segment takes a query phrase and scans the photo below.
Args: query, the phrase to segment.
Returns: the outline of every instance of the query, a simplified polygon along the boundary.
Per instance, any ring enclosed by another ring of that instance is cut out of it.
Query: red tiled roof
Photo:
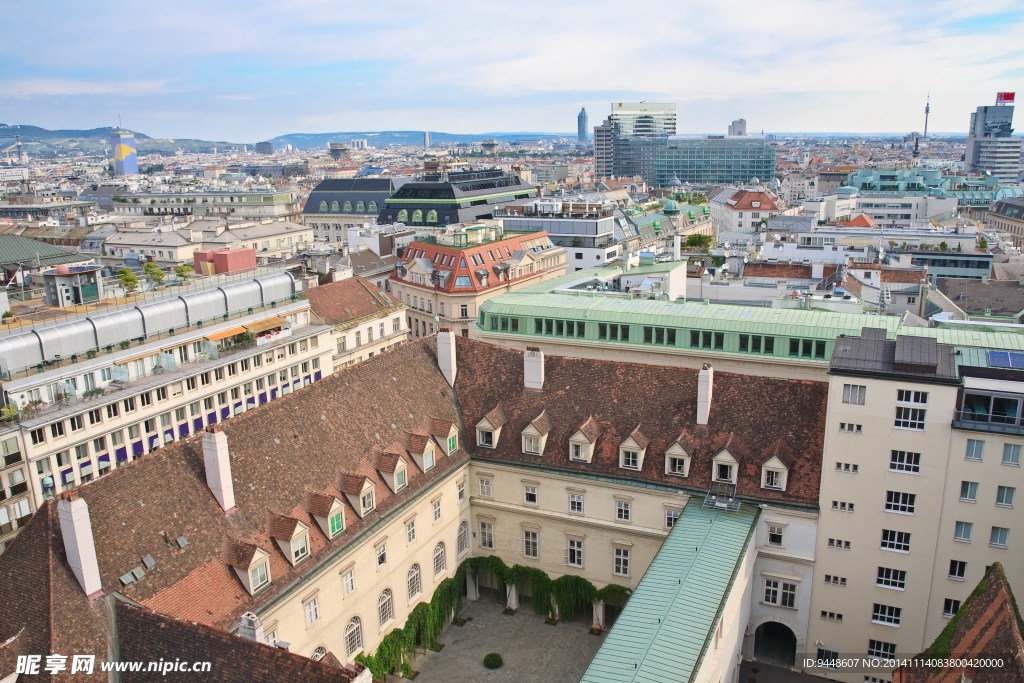
[[[639,424],[629,435],[637,444],[640,449],[645,449],[649,443],[649,439],[640,431],[640,425]]]
[[[268,516],[268,533],[270,537],[279,540],[291,540],[294,535],[296,529],[300,523],[298,519],[281,515],[270,513]]]
[[[258,549],[258,545],[241,541],[228,539],[225,544],[224,557],[224,561],[231,566],[244,569],[249,567]]]
[[[811,265],[798,262],[786,262],[770,263],[762,261],[746,263],[743,268],[743,277],[752,277],[780,278],[791,279],[812,279]]]
[[[338,498],[334,495],[327,492],[309,491],[308,511],[311,515],[315,515],[321,517],[327,517]]]
[[[493,427],[498,428],[505,424],[506,419],[502,406],[498,405],[484,416]]]
[[[383,452],[377,458],[376,469],[381,472],[392,474],[396,471],[400,461],[400,456],[396,454],[388,452]]]
[[[431,422],[431,434],[440,438],[446,438],[448,437],[453,426],[455,426],[453,422],[444,420],[432,419]]]
[[[877,228],[878,224],[866,214],[862,213],[848,221],[839,224],[854,227],[860,227]]]
[[[339,488],[344,493],[352,495],[358,494],[361,492],[367,477],[365,476],[348,473],[343,475],[342,475]]]
[[[336,324],[386,312],[402,306],[401,302],[394,299],[388,294],[363,278],[356,276],[309,289],[306,294],[313,311],[328,324]]]
[[[545,435],[549,433],[551,429],[551,422],[546,410],[541,410],[540,414],[529,423],[542,435]]]
[[[928,276],[926,270],[916,270],[894,269],[884,268],[881,272],[881,281],[884,283],[917,284]]]
[[[777,202],[778,198],[773,194],[766,190],[738,190],[729,197],[729,202],[725,205],[732,210],[737,211],[761,211],[765,212],[780,211],[781,209]],[[759,206],[753,206],[756,202]]]

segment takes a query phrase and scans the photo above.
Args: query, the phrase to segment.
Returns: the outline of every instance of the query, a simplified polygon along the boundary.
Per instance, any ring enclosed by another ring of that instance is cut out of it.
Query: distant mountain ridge
[[[310,134],[296,133],[281,135],[271,139],[276,149],[288,144],[300,149],[326,148],[331,143],[339,143],[350,142],[354,139],[367,139],[369,146],[382,147],[393,144],[404,145],[422,145],[424,131],[360,131],[353,132],[314,133]],[[501,142],[552,140],[576,136],[574,134],[560,133],[515,132],[471,134],[455,134],[430,131],[432,144],[470,143],[491,139]]]

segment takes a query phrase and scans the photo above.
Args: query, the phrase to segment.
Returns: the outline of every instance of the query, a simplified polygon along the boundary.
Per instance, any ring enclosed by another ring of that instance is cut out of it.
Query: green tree
[[[190,279],[193,275],[193,267],[188,265],[180,265],[175,270],[175,276],[180,279],[185,280]]]
[[[138,286],[138,278],[129,268],[121,268],[118,272],[118,277],[122,286],[127,293],[134,292]]]
[[[947,242],[945,241],[941,241],[938,246],[938,249],[943,252],[949,251],[949,246]]]
[[[704,249],[708,249],[713,243],[713,239],[710,235],[692,234],[686,237],[685,246],[688,247],[692,247]]]
[[[156,263],[148,262],[144,266],[144,274],[155,284],[160,284],[164,279],[166,274]]]
[[[981,236],[978,240],[978,247],[983,250],[986,250],[988,246],[987,241],[987,239]]]

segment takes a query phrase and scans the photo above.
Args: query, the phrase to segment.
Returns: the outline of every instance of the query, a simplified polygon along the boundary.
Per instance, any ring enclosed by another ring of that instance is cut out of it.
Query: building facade
[[[1012,123],[1014,108],[1013,104],[999,104],[991,106],[979,106],[971,116],[965,155],[965,170],[969,173],[989,173],[1003,183],[1010,184],[1016,183],[1021,170],[1021,157],[1022,145],[1020,137],[1013,137]]]
[[[674,176],[684,183],[702,186],[749,183],[755,178],[766,181],[775,177],[775,150],[763,136],[674,136],[668,139],[667,144],[657,152],[655,166],[655,183],[664,187]]]
[[[490,217],[495,207],[511,201],[529,199],[537,195],[537,188],[526,183],[516,175],[497,169],[486,169],[427,174],[421,179],[406,183],[399,188],[386,200],[378,218],[379,224],[400,223],[411,226],[440,226],[463,222],[470,222]]]
[[[354,178],[324,180],[311,192],[302,214],[303,222],[313,229],[314,239],[318,242],[345,243],[349,229],[369,227],[377,224],[377,218],[387,199],[409,178]]]

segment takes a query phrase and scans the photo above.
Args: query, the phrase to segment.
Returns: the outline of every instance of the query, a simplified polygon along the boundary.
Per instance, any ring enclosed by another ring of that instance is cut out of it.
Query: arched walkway
[[[754,654],[756,660],[788,666],[794,665],[796,652],[796,636],[790,628],[777,622],[766,622],[758,627],[755,632]]]

